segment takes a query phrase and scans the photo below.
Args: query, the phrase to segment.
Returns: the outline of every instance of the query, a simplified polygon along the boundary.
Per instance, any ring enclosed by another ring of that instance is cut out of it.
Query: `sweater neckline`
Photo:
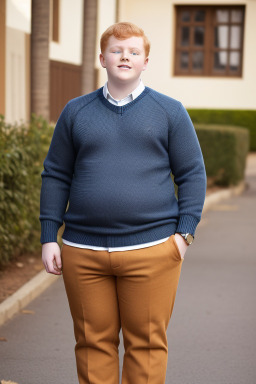
[[[149,87],[145,86],[145,88],[141,94],[133,100],[126,104],[122,106],[118,106],[111,103],[106,99],[103,93],[103,87],[99,88],[98,93],[99,98],[104,105],[111,110],[116,113],[121,115],[127,110],[139,102],[143,97],[149,93],[150,89]]]

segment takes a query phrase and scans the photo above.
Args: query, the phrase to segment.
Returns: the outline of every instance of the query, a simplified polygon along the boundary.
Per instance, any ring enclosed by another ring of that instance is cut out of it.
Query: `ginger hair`
[[[143,38],[145,54],[146,57],[148,57],[150,49],[150,42],[142,29],[130,22],[119,22],[110,26],[101,36],[100,43],[101,53],[104,53],[105,50],[109,39],[112,35],[116,38],[122,40],[135,36]]]

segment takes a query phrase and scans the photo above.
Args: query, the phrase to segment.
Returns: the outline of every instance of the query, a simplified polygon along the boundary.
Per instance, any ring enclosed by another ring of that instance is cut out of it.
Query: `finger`
[[[54,273],[57,274],[61,274],[61,271],[58,267],[54,266]]]
[[[50,260],[50,262],[47,262],[47,272],[50,273],[55,274],[55,270],[54,269],[53,264]]]
[[[49,272],[49,268],[47,262],[44,263],[46,271],[48,274]]]
[[[60,254],[56,255],[55,256],[55,260],[56,264],[60,271],[62,267],[62,262]]]
[[[57,266],[56,261],[54,258],[53,265],[54,270],[58,272],[59,273],[61,273],[61,269]]]
[[[59,275],[62,273],[60,271],[56,270],[52,267],[53,268],[48,268],[48,273],[50,273],[55,275]]]

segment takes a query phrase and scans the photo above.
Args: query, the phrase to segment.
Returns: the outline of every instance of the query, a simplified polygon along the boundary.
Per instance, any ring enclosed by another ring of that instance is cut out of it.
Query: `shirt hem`
[[[169,237],[175,233],[177,227],[177,223],[174,222],[164,225],[139,232],[130,234],[110,235],[93,234],[86,232],[80,232],[71,228],[66,227],[62,236],[65,240],[73,243],[90,246],[109,248],[120,247],[134,246],[148,243],[160,240]]]

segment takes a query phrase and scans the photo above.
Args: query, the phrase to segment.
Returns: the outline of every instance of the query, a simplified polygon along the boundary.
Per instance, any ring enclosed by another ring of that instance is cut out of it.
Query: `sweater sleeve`
[[[170,123],[169,140],[169,151],[170,167],[174,176],[174,180],[178,187],[178,196],[179,218],[178,226],[175,232],[186,233],[190,233],[194,235],[196,228],[201,218],[206,192],[206,172],[202,152],[200,146],[193,124],[189,115],[184,106],[180,103],[174,122]]]
[[[73,173],[75,158],[75,152],[72,137],[72,126],[69,109],[69,102],[64,108],[60,115],[55,128],[48,153],[43,163],[44,169],[41,174],[42,180],[40,199],[40,214],[39,219],[41,223],[41,243],[53,242],[57,242],[57,234],[58,230],[63,223],[63,219],[67,206]]]

